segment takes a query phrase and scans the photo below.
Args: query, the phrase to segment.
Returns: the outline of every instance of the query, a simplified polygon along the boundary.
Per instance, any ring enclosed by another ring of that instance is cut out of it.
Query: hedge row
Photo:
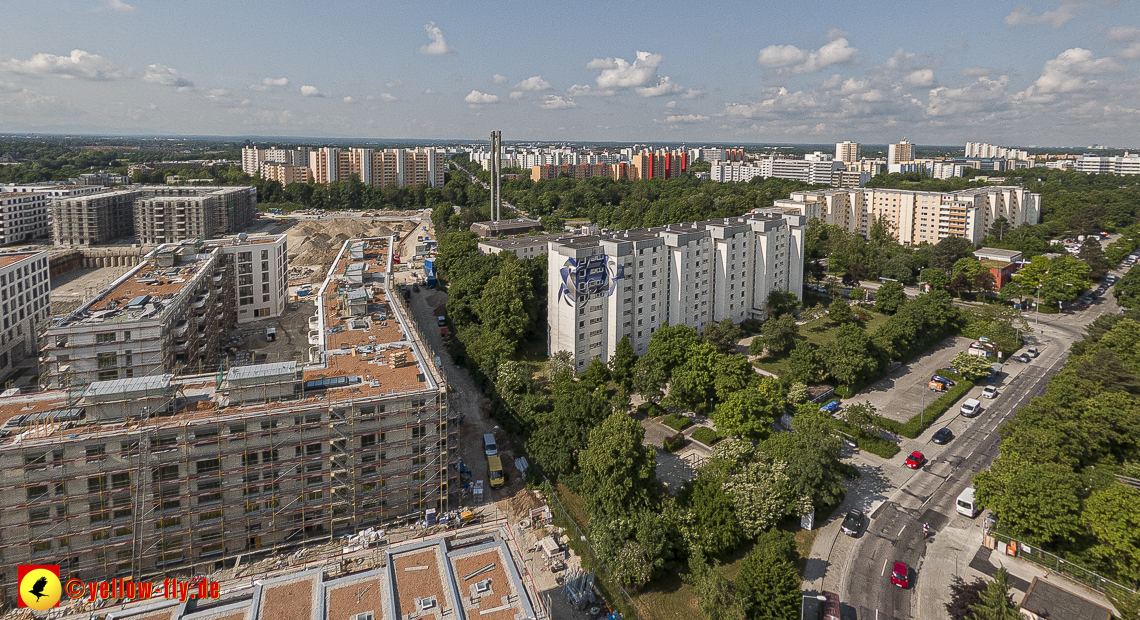
[[[691,420],[684,416],[675,413],[667,416],[662,420],[664,424],[678,431],[681,431],[692,424]]]
[[[917,414],[904,423],[900,423],[886,418],[880,418],[879,423],[880,427],[912,439],[917,437],[924,431],[936,422],[940,416],[948,410],[953,404],[967,393],[975,386],[974,382],[962,379],[957,384],[931,403],[921,412]]]
[[[844,433],[854,439],[857,448],[876,455],[885,459],[889,459],[896,455],[900,450],[899,446],[890,440],[881,437],[870,435],[860,430],[850,426],[840,420],[836,420],[837,427]]]
[[[689,438],[698,441],[707,446],[711,446],[718,442],[721,438],[716,431],[707,427],[701,427],[692,432]]]

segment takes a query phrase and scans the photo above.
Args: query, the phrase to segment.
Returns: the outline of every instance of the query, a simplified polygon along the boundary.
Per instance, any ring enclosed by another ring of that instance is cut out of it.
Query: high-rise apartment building
[[[611,178],[615,180],[637,178],[635,174],[636,170],[632,165],[624,163],[616,164],[586,164],[557,166],[553,165],[533,166],[531,170],[531,179],[535,181],[552,179],[565,176],[577,179],[599,177]]]
[[[124,189],[55,199],[52,206],[52,235],[54,244],[77,246],[103,244],[129,236],[133,233],[134,217],[134,203],[140,193],[138,189]]]
[[[1079,157],[1076,162],[1074,168],[1078,172],[1123,175],[1129,175],[1140,174],[1140,155],[1130,155],[1126,153],[1124,156],[1112,157],[1090,155],[1086,154]]]
[[[714,163],[710,170],[710,178],[715,181],[722,182],[741,181],[746,182],[754,177],[767,178],[771,177],[802,181],[813,184],[832,184],[834,173],[845,169],[842,162],[819,156],[810,155],[806,158],[797,160],[768,157],[749,162],[730,163],[726,162]]]
[[[980,158],[995,159],[1018,160],[1025,160],[1029,159],[1029,155],[1027,151],[1008,147],[1003,147],[986,143],[970,142],[966,142],[964,152],[965,158]]]
[[[631,159],[631,167],[636,173],[636,179],[647,179],[656,178],[665,179],[678,177],[688,171],[688,153],[668,153],[660,152],[658,153],[641,153],[634,155]]]
[[[248,146],[242,148],[242,168],[245,173],[251,176],[258,176],[266,163],[274,163],[305,167],[309,166],[309,153],[312,149],[308,147],[298,147],[291,149],[285,149],[272,146],[266,149]]]
[[[308,165],[295,165],[272,162],[267,162],[262,165],[261,174],[262,178],[273,181],[277,181],[283,185],[287,185],[291,183],[308,183],[310,179],[310,170]]]
[[[643,355],[654,331],[665,324],[684,324],[699,329],[709,322],[730,318],[735,322],[767,316],[766,302],[770,292],[784,289],[802,295],[803,234],[807,219],[797,215],[764,213],[728,218],[551,240],[548,252],[548,352],[569,351],[579,372],[594,359],[609,361],[622,337],[628,337],[636,352]]]
[[[836,143],[835,152],[835,160],[845,163],[856,162],[860,159],[860,144],[855,142],[847,141]]]
[[[30,193],[0,193],[0,244],[10,244],[48,236],[50,232],[49,212],[51,200],[47,194],[39,192]]]
[[[898,143],[892,143],[888,145],[888,151],[887,164],[896,164],[913,161],[914,159],[914,144],[904,140]]]
[[[205,374],[177,377],[161,372],[55,390],[0,399],[0,475],[5,491],[0,497],[0,583],[9,597],[17,583],[17,564],[60,563],[61,578],[101,579],[128,577],[138,581],[166,575],[203,574],[239,560],[249,562],[304,545],[329,542],[433,508],[444,512],[459,505],[458,415],[447,404],[447,381],[392,285],[390,238],[345,241],[317,295],[318,313],[310,319],[314,344],[308,360],[230,367]],[[139,285],[138,293],[123,306],[108,308],[105,294],[87,308],[105,312],[100,341],[82,346],[113,346],[119,371],[123,371],[124,328],[114,312],[166,313],[190,299],[189,315],[162,329],[197,331],[199,306],[213,306],[222,255],[218,249],[203,254],[179,244],[168,258],[165,246],[155,257],[170,265],[145,269],[156,282],[140,282],[136,271],[118,284]],[[168,355],[190,354],[177,345]]]
[[[1040,195],[1012,186],[987,186],[947,193],[892,189],[864,188],[793,191],[789,200],[776,200],[774,206],[786,209],[797,209],[807,218],[818,218],[825,223],[867,236],[876,221],[884,222],[894,237],[902,244],[936,243],[947,236],[963,237],[976,244],[980,243],[990,225],[999,217],[1004,217],[1014,226],[1039,223],[1041,214]]]
[[[36,354],[38,332],[50,317],[50,303],[49,298],[50,284],[48,255],[46,251],[32,252],[14,252],[0,253],[0,302],[2,325],[0,332],[0,380],[5,380],[23,360]]]
[[[377,150],[360,148],[345,150],[326,147],[311,151],[309,160],[310,178],[317,183],[327,183],[348,180],[354,174],[363,184],[379,187],[395,187],[399,188],[417,185],[443,187],[446,164],[443,151],[430,148]]]
[[[171,186],[145,186],[140,191],[133,207],[135,236],[138,242],[145,245],[156,245],[179,242],[188,239],[207,239],[221,234],[240,231],[251,224],[257,209],[257,191],[255,187]]]

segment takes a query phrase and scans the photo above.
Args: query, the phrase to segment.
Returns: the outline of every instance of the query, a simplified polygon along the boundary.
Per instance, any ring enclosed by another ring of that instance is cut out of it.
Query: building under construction
[[[431,507],[443,511],[458,504],[458,416],[448,408],[446,378],[391,285],[391,239],[348,240],[343,246],[320,289],[316,315],[310,319],[310,360],[219,369],[218,373],[191,375],[152,374],[0,399],[0,475],[5,491],[0,498],[0,580],[6,600],[14,602],[18,564],[60,564],[62,578],[95,579],[200,574],[232,564],[236,560],[355,533],[365,528],[414,517]]]

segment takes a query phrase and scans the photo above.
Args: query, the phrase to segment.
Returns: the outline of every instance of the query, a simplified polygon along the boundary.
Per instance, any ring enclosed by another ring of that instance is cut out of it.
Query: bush
[[[905,423],[901,423],[882,417],[879,424],[883,428],[912,439],[917,437],[924,431],[935,423],[941,415],[947,411],[954,403],[968,392],[975,385],[972,381],[961,380],[955,386],[944,393],[931,403],[921,412],[910,419]]]
[[[665,414],[665,409],[659,404],[651,402],[645,402],[638,406],[636,410],[638,414],[643,415],[648,418],[652,418],[661,416]]]
[[[691,439],[698,441],[707,446],[711,446],[718,442],[721,438],[717,433],[717,432],[707,427],[702,427],[695,430],[691,435]]]
[[[896,455],[900,450],[899,446],[892,441],[873,435],[868,434],[845,423],[839,420],[835,420],[838,429],[852,438],[855,442],[857,448],[876,455],[885,459],[889,459]],[[888,419],[883,421],[891,422]]]
[[[674,435],[666,437],[663,443],[663,446],[666,451],[671,453],[677,451],[685,445],[687,440],[683,433],[678,433]]]
[[[670,414],[663,419],[663,423],[677,431],[681,431],[691,425],[693,423],[688,418],[674,413],[675,414]]]

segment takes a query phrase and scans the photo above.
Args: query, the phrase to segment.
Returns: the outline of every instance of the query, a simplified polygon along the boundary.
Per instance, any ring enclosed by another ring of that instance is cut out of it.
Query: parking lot
[[[971,340],[960,337],[952,337],[943,341],[923,355],[891,371],[887,377],[872,385],[845,403],[846,405],[864,402],[869,402],[874,405],[880,415],[899,422],[905,422],[918,413],[940,395],[926,387],[931,375],[939,374],[941,368],[949,366],[951,360],[958,352],[966,350]]]

